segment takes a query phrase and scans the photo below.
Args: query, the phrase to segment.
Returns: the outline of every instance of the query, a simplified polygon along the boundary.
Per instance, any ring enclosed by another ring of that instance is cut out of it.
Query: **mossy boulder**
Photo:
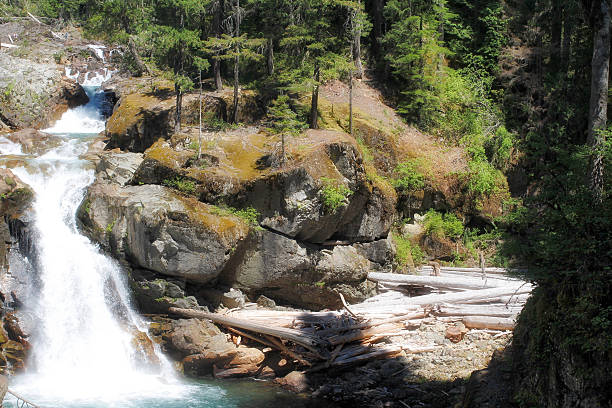
[[[156,274],[151,271],[140,269],[135,269],[130,274],[130,285],[136,301],[141,311],[145,313],[167,313],[170,307],[175,307],[187,309],[201,309],[195,297],[186,295],[185,283],[183,280],[164,277]]]
[[[0,215],[8,216],[11,218],[16,218],[23,214],[23,212],[27,210],[31,204],[34,194],[30,187],[24,183],[8,169],[0,169]]]
[[[3,52],[0,56],[0,117],[4,123],[15,128],[26,128],[31,127],[42,128],[47,126],[60,117],[65,110],[86,103],[88,98],[81,86],[62,76],[62,68],[53,62],[39,62],[31,59],[13,56]]]
[[[218,214],[216,208],[178,194],[163,186],[150,185],[121,187],[117,185],[100,182],[91,185],[85,199],[78,212],[78,216],[84,232],[93,239],[99,242],[112,254],[121,259],[126,259],[134,266],[151,270],[167,276],[176,276],[199,282],[207,282],[217,277],[221,272],[240,244],[248,236],[249,228],[239,217]]]
[[[315,309],[342,307],[338,293],[342,293],[349,302],[355,303],[363,300],[373,293],[374,285],[366,281],[367,273],[374,267],[359,248],[344,245],[326,249],[302,243],[279,234],[263,230],[251,236],[251,243],[235,264],[220,276],[220,280],[229,285],[239,288],[254,298],[262,294],[268,297],[286,304]]]
[[[237,208],[253,207],[260,215],[261,225],[300,240],[321,244],[329,239],[346,240],[351,242],[370,241],[386,237],[394,217],[396,198],[394,190],[378,179],[368,177],[356,143],[343,133],[330,131],[310,131],[288,143],[288,162],[280,168],[266,165],[266,157],[273,153],[279,140],[262,133],[237,132],[218,133],[203,151],[209,158],[207,167],[193,162],[194,151],[181,146],[172,146],[172,142],[159,140],[145,152],[145,159],[134,176],[134,183],[164,184],[166,180],[177,178],[188,180],[194,185],[192,193],[204,202],[224,203]],[[344,195],[334,202],[329,195]]]
[[[119,148],[133,152],[143,152],[160,138],[168,139],[174,133],[176,97],[171,82],[149,78],[131,79],[118,79],[107,87],[115,93],[119,98],[112,115],[108,120],[106,131],[110,138],[107,149]],[[231,114],[230,110],[232,95],[230,89],[219,92],[207,92],[202,95],[202,110],[205,121],[212,117],[218,120],[227,120]],[[256,94],[252,91],[241,91],[239,103],[239,121],[245,123],[251,123],[260,118],[263,112],[259,106]],[[199,124],[199,116],[200,97],[196,92],[183,94],[181,125],[192,126]]]

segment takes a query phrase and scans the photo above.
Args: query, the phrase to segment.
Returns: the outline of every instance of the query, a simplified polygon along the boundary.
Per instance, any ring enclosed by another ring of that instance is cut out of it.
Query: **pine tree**
[[[201,36],[201,21],[206,9],[206,2],[199,0],[163,0],[155,3],[155,15],[158,23],[154,28],[156,38],[155,57],[160,66],[170,70],[170,76],[173,81],[176,95],[175,124],[175,132],[179,132],[181,128],[181,114],[183,93],[193,88],[193,79],[199,70],[208,68],[208,62],[199,56],[203,47]]]
[[[298,135],[305,126],[298,118],[297,114],[289,107],[289,97],[286,95],[280,95],[270,106],[268,109],[268,131],[273,134],[281,136],[281,152],[280,165],[284,164],[286,157],[286,137],[291,136]]]
[[[239,67],[241,61],[256,61],[262,58],[261,54],[255,51],[263,44],[264,39],[256,39],[248,38],[247,34],[240,34],[240,29],[241,23],[245,14],[245,10],[240,6],[240,0],[235,0],[232,16],[227,21],[228,30],[231,34],[223,34],[219,37],[209,38],[204,44],[207,51],[217,60],[231,60],[234,64],[234,89],[233,104],[231,122],[236,124],[238,120],[239,78]]]

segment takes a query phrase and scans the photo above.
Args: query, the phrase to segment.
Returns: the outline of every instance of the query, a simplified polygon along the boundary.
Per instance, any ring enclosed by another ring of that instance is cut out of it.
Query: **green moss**
[[[4,180],[7,185],[11,187],[15,186],[16,185],[16,181],[13,178],[9,177],[5,177]]]
[[[114,220],[106,226],[105,230],[107,233],[111,233],[115,225],[117,220]]]
[[[174,188],[182,192],[190,194],[194,193],[196,189],[196,184],[191,180],[185,179],[180,177],[176,177],[173,179],[164,179],[162,182],[163,185]]]
[[[399,268],[403,269],[407,267],[411,267],[422,264],[425,259],[425,254],[418,244],[413,243],[411,240],[398,233],[393,233],[392,235],[396,248],[395,263]]]
[[[348,199],[353,193],[347,186],[336,180],[324,177],[321,179],[323,186],[320,191],[322,201],[325,210],[330,213],[335,213],[340,207],[344,205]]]
[[[233,215],[243,220],[247,224],[257,229],[262,229],[259,225],[258,219],[260,214],[255,208],[251,207],[244,208],[238,209],[232,207],[224,206],[221,207],[217,206],[211,206],[211,213],[223,216]]]

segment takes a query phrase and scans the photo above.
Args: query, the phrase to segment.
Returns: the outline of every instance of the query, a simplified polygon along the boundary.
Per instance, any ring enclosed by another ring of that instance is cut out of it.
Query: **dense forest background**
[[[505,179],[512,197],[506,201],[512,210],[496,222],[496,233],[505,234],[497,250],[529,269],[526,278],[540,285],[520,318],[513,346],[516,377],[516,403],[525,406],[604,406],[612,400],[610,365],[612,358],[612,223],[611,180],[612,150],[607,118],[610,36],[609,2],[605,0],[374,0],[5,0],[0,5],[0,16],[17,16],[31,13],[80,25],[88,36],[125,46],[125,65],[134,75],[157,74],[172,80],[178,97],[197,86],[200,75],[214,87],[239,86],[258,90],[267,100],[272,126],[284,132],[318,127],[318,85],[333,79],[349,82],[366,77],[374,82],[405,120],[449,145],[465,147],[469,158],[468,188],[476,196],[491,195]],[[400,190],[417,189],[422,181],[414,166],[406,162],[394,186]],[[312,94],[310,108],[300,110],[294,100],[302,93]]]

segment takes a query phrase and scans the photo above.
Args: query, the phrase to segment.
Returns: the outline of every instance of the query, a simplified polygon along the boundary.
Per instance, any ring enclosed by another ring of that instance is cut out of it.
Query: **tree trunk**
[[[562,26],[563,20],[563,6],[561,0],[552,0],[551,25],[551,31],[550,54],[550,64],[553,69],[557,69],[559,65],[561,53]]]
[[[274,48],[273,39],[269,38],[267,43],[267,47],[266,49],[267,53],[266,58],[267,56],[267,74],[271,76],[272,74],[273,76],[275,68],[274,65]]]
[[[353,51],[353,60],[356,68],[355,73],[355,77],[359,79],[363,79],[363,67],[361,59],[361,39],[362,31],[360,22],[357,22],[358,25],[354,33],[353,46],[352,53]]]
[[[311,129],[318,129],[318,99],[319,91],[320,69],[317,61],[315,65],[314,73],[314,77],[315,83],[312,94],[311,108],[310,113],[310,121],[309,125]]]
[[[573,31],[573,15],[571,10],[567,7],[564,8],[563,35],[561,54],[561,62],[560,60],[561,71],[567,76],[569,66],[571,51],[571,38]]]
[[[132,56],[137,67],[138,71],[133,74],[136,76],[140,76],[145,72],[151,75],[151,71],[141,58],[138,52],[132,36],[128,36],[128,47],[129,51]]]
[[[351,136],[354,136],[353,127],[353,73],[351,70],[350,74],[349,83],[349,132]]]
[[[198,145],[198,151],[197,158],[198,162],[201,158],[202,144],[202,72],[200,69],[199,74],[199,122]]]
[[[371,32],[372,54],[375,60],[379,60],[381,53],[381,40],[384,34],[383,30],[384,20],[383,10],[385,1],[383,0],[372,0],[372,12],[373,26]]]
[[[220,37],[222,31],[221,24],[223,18],[224,0],[217,0],[216,6],[213,18],[213,24],[215,36],[218,38]],[[213,73],[215,85],[215,88],[219,91],[223,89],[222,79],[221,74],[221,63],[219,59],[213,57]]]
[[[590,173],[590,188],[597,202],[601,202],[603,193],[603,170],[604,163],[601,148],[605,140],[605,135],[599,131],[605,129],[607,121],[608,84],[609,74],[610,44],[610,14],[608,0],[600,0],[594,7],[594,35],[591,84],[591,92],[589,112],[589,124],[588,143],[592,150],[592,159]]]
[[[175,84],[176,99],[175,120],[175,130],[174,128],[175,133],[177,133],[181,131],[181,121],[182,101],[183,93],[178,84]]]
[[[235,53],[236,53],[234,64],[234,87],[233,104],[232,119],[232,123],[236,124],[238,121],[238,102],[239,80],[239,71],[240,51],[240,47],[238,43],[236,43]],[[236,12],[235,16],[236,22],[235,36],[237,39],[240,35],[240,0],[236,0]]]

